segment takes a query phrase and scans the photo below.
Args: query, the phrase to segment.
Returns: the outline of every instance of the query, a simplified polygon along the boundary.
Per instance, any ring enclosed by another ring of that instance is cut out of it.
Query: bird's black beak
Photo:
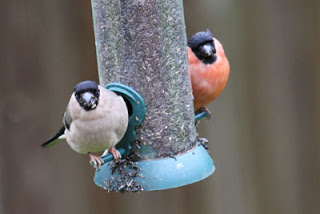
[[[203,46],[203,51],[206,57],[212,56],[212,55],[216,53],[216,49],[211,45],[207,44]]]
[[[91,109],[91,110],[96,108],[97,106],[97,98],[90,92],[86,92],[82,94],[81,95],[81,96],[83,100],[83,104],[86,110],[87,109]]]

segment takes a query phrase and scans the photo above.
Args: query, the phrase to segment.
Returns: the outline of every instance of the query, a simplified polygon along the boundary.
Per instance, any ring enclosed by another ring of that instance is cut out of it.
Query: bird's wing
[[[64,114],[63,120],[63,124],[66,129],[70,129],[70,126],[72,122],[72,118],[70,114],[69,107],[69,105],[68,105],[65,113]]]
[[[65,129],[64,125],[55,135],[50,138],[45,142],[41,145],[42,147],[46,148],[52,146],[56,144],[59,137],[63,135],[64,135]]]
[[[45,148],[55,145],[58,141],[58,139],[63,139],[64,137],[65,129],[69,129],[72,122],[72,116],[71,118],[70,112],[68,108],[70,106],[68,106],[65,113],[64,112],[63,122],[63,126],[55,135],[50,138],[45,142],[41,145],[41,146]]]

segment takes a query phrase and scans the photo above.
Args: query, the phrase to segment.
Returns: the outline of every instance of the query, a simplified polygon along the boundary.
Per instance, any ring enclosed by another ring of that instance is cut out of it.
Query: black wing
[[[41,145],[44,149],[45,148],[55,145],[58,141],[57,141],[59,137],[63,135],[65,133],[65,129],[70,129],[70,126],[72,122],[72,118],[70,114],[69,107],[69,105],[68,105],[63,117],[63,127],[53,136]]]
[[[56,144],[56,140],[62,135],[63,135],[65,131],[65,127],[63,126],[57,133],[41,145],[44,149],[45,148],[55,145],[53,144]]]

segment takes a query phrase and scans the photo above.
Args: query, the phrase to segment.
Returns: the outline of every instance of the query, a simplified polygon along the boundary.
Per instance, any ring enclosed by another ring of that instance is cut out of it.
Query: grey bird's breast
[[[100,86],[100,96],[98,105],[96,109],[88,111],[86,111],[80,107],[73,94],[69,103],[68,108],[72,121],[70,128],[65,131],[67,141],[71,148],[77,152],[83,154],[91,152],[101,152],[114,146],[121,140],[125,133],[128,125],[128,113],[126,104],[121,96],[116,95],[115,93]]]

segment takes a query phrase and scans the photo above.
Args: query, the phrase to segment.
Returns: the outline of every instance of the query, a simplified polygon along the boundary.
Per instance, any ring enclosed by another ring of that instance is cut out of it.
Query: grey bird
[[[108,150],[113,156],[115,160],[121,158],[120,153],[114,147],[123,137],[126,131],[128,124],[128,110],[125,102],[123,98],[115,93],[99,85],[93,81],[84,81],[79,83],[74,87],[74,91],[71,97],[63,118],[63,127],[52,137],[42,144],[42,147],[49,147],[55,144],[59,138],[64,135],[69,146],[75,151],[81,154],[89,154],[90,160],[94,165],[94,167],[99,169],[104,162],[100,157],[92,153]]]

